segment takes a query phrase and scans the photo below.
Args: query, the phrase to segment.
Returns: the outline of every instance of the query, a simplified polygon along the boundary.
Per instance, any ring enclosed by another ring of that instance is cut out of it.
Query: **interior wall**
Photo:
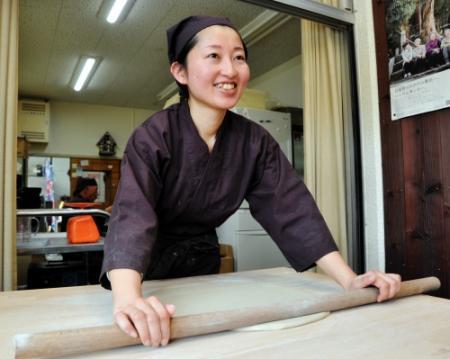
[[[153,110],[84,104],[52,101],[50,104],[50,131],[48,144],[43,144],[31,143],[29,153],[47,154],[69,156],[98,156],[98,148],[96,144],[103,134],[107,131],[111,134],[117,144],[116,151],[116,157],[122,157],[127,141],[134,128],[155,112]]]
[[[281,106],[286,106],[303,108],[302,63],[301,57],[300,55],[252,80],[248,83],[250,88],[265,91],[268,93],[268,107]]]

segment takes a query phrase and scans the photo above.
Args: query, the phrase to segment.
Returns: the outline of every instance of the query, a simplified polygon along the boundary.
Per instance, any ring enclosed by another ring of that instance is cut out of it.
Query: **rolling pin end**
[[[15,350],[15,357],[16,359],[20,359],[31,358],[31,357],[27,355],[22,353],[22,348],[26,348],[29,342],[30,338],[30,334],[16,334],[13,339]]]

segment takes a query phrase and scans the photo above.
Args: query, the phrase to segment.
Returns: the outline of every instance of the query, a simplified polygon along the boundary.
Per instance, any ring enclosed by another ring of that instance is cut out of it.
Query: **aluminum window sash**
[[[344,10],[317,2],[312,0],[239,0],[241,1],[264,7],[269,9],[286,13],[309,20],[325,24],[332,27],[341,28],[346,28],[353,25],[355,21],[353,12]]]

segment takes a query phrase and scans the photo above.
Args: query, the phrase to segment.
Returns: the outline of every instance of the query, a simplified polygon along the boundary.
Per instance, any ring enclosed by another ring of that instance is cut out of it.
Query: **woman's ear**
[[[187,83],[187,76],[185,68],[185,66],[177,62],[173,62],[170,67],[170,71],[172,75],[179,84],[186,85]]]

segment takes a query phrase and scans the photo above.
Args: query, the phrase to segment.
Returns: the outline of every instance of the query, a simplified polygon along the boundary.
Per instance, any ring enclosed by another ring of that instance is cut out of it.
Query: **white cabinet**
[[[241,271],[268,268],[280,266],[290,266],[275,243],[259,224],[251,215],[249,209],[245,208],[241,208],[222,225],[217,230],[220,243],[231,245],[233,247],[234,259],[234,271]]]
[[[267,268],[279,266],[290,266],[275,243],[254,218],[251,216],[248,203],[245,200],[238,211],[232,216],[221,226],[217,230],[220,243],[229,244],[233,246],[235,271],[240,271]],[[269,132],[279,144],[281,149],[285,154],[289,161],[292,162],[292,146],[291,123],[290,114],[286,113],[256,109],[242,108],[235,108],[233,111],[259,124]]]
[[[231,110],[257,123],[261,126],[265,128],[278,143],[281,149],[292,164],[292,141],[291,118],[290,114],[288,113],[258,109],[244,108],[235,108]]]

